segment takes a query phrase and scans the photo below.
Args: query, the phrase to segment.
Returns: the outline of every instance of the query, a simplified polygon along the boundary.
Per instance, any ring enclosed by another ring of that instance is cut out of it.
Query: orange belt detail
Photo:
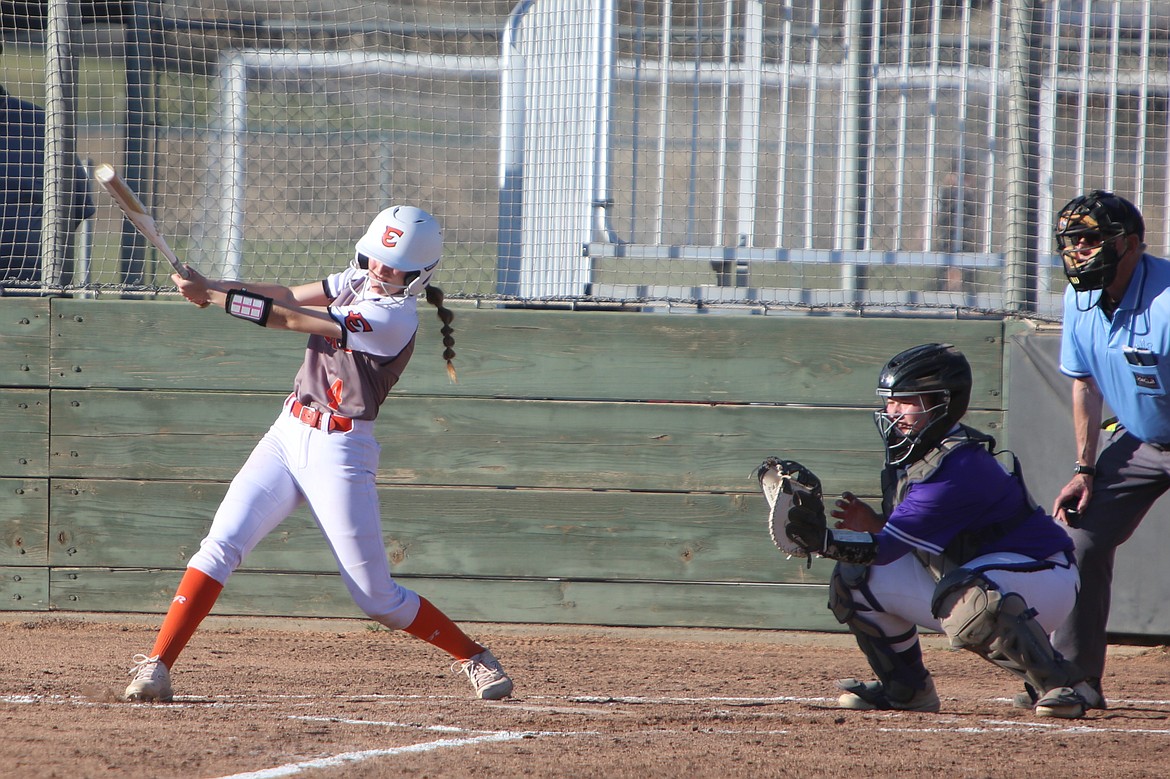
[[[301,422],[312,427],[320,429],[322,422],[327,416],[315,408],[303,405],[301,402],[294,400],[290,409],[290,413]],[[334,415],[329,415],[329,431],[349,432],[353,426],[353,419]]]

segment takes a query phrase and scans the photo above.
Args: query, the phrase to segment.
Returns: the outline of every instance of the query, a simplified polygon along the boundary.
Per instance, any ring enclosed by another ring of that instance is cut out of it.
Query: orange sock
[[[222,584],[197,569],[188,567],[180,583],[158,634],[151,656],[158,656],[169,670],[203,620],[209,613],[223,588]]]
[[[459,660],[467,660],[485,649],[469,637],[448,617],[426,599],[420,596],[420,609],[412,623],[403,629],[404,631],[441,649]]]

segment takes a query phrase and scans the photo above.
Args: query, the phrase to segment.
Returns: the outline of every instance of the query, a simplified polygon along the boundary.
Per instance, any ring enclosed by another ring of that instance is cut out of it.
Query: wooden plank
[[[0,387],[28,386],[33,387],[47,387],[49,383],[49,338],[50,304],[48,298],[0,297]]]
[[[26,388],[0,389],[0,428],[3,432],[3,444],[0,448],[0,477],[44,477],[48,475],[49,425],[50,398],[48,388]]]
[[[404,578],[403,584],[430,599],[457,622],[478,622],[660,626],[816,630],[842,630],[827,608],[827,587],[823,585],[767,585],[635,583]],[[212,613],[219,615],[360,618],[338,576],[239,572],[231,578]],[[66,611],[165,613],[181,575],[179,571],[84,569],[52,569],[50,575],[51,609]]]
[[[49,562],[55,566],[78,567],[89,566],[183,568],[209,529],[213,515],[227,489],[227,483],[115,481],[55,479],[52,486],[49,525]],[[291,532],[298,538],[317,531],[303,510],[271,535],[265,546],[269,559]],[[296,569],[311,556],[303,550],[294,549],[285,560],[289,569]],[[324,571],[334,571],[328,551],[324,550],[325,558],[312,563]],[[249,564],[261,553],[258,549]]]
[[[876,494],[882,447],[872,424],[872,409],[631,403],[593,403],[404,397],[395,400],[381,428],[383,446],[379,480],[386,484],[655,490],[689,492],[756,491],[753,469],[767,456],[779,453],[801,461],[820,475],[830,493],[848,489],[863,494]],[[175,392],[92,391],[54,391],[50,470],[56,477],[204,480],[229,480],[242,464],[279,406],[271,396],[225,396]],[[1002,423],[1002,412],[975,412],[968,416],[969,424],[994,432]]]
[[[48,565],[49,485],[46,480],[0,479],[0,562],[0,566]]]
[[[772,546],[765,526],[766,505],[762,495],[648,493],[532,490],[384,488],[381,492],[384,538],[395,575],[530,578],[577,578],[675,581],[827,583],[832,564],[821,560],[808,569],[800,560],[788,560]],[[196,550],[227,487],[221,484],[172,482],[57,480],[53,486],[50,562],[54,565],[167,568],[182,567]],[[264,540],[244,563],[244,570],[335,573],[337,566],[309,513],[301,509]]]
[[[50,573],[48,567],[28,567],[6,566],[0,568],[0,611],[39,611],[49,609],[49,591]]]
[[[274,391],[287,393],[304,354],[306,335],[284,331],[257,332],[246,329],[248,324],[227,316],[223,311],[201,310],[183,301],[145,301],[60,299],[53,301],[52,355],[49,372],[54,387],[180,388],[232,391]]]
[[[88,391],[58,391],[53,392],[53,426],[49,457],[52,474],[65,477],[186,478],[230,479],[281,409],[281,397],[270,395],[231,395],[207,393]]]
[[[949,339],[965,350],[978,380],[973,407],[1001,409],[1002,322],[798,316],[703,316],[605,312],[485,310],[467,312],[455,340],[462,367],[458,387],[447,386],[437,371],[408,372],[401,387],[406,392],[595,400],[660,400],[848,405],[871,404],[880,367],[896,352],[922,342]],[[421,327],[415,361],[442,352],[436,329]]]
[[[953,341],[968,355],[977,379],[973,408],[1002,409],[1002,321],[804,316],[698,316],[631,313],[478,309],[453,303],[459,384],[449,383],[440,359],[442,348],[437,320],[424,304],[415,358],[394,394],[599,400],[674,400],[698,402],[746,402],[833,405],[870,405],[880,367],[896,352],[924,341]],[[303,355],[304,336],[286,333],[254,333],[221,312],[205,311],[178,302],[54,300],[52,378],[54,386],[287,392]]]

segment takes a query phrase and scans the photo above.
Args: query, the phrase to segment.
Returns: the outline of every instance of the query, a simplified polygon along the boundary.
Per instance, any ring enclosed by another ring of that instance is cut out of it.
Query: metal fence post
[[[80,17],[77,3],[73,0],[52,0],[48,4],[46,26],[45,147],[40,253],[41,281],[47,287],[59,287],[70,280],[67,266],[68,244],[72,236],[67,228],[69,220],[75,152],[76,77],[77,65],[72,46],[72,31]]]
[[[1035,0],[1012,0],[1009,13],[1009,77],[1007,159],[1008,167],[1007,224],[1005,238],[1005,274],[1004,301],[1006,309],[1019,312],[1035,311],[1037,306],[1037,273],[1039,268],[1036,219],[1038,211],[1037,120],[1039,85],[1042,46],[1043,22]]]

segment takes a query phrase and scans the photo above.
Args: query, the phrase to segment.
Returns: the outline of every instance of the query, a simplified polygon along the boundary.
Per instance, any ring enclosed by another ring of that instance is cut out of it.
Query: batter
[[[373,431],[378,412],[412,356],[418,324],[417,298],[421,295],[439,311],[447,370],[454,379],[452,312],[444,306],[442,290],[429,283],[441,260],[442,232],[433,216],[414,206],[394,206],[379,213],[359,240],[351,266],[320,281],[294,286],[207,279],[191,268],[188,280],[174,274],[171,278],[185,298],[198,306],[222,306],[229,314],[261,326],[309,333],[304,360],[280,414],[233,480],[197,553],[191,558],[150,654],[136,656],[125,698],[131,701],[170,701],[174,697],[169,670],[215,602],[228,579],[258,543],[300,505],[306,502],[337,560],[340,575],[357,606],[378,623],[411,634],[449,653],[471,682],[479,699],[500,699],[512,694],[512,681],[488,649],[474,641],[434,605],[392,579],[383,540],[375,479],[381,450]]]

